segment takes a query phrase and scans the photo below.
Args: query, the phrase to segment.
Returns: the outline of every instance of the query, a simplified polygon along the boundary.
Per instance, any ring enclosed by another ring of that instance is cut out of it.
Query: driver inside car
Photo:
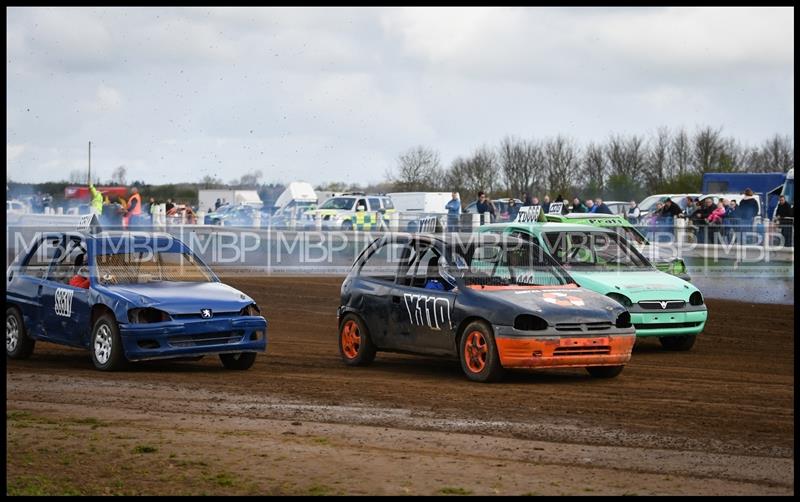
[[[72,286],[87,289],[90,287],[89,272],[88,267],[84,264],[85,254],[81,254],[76,257],[74,266],[75,270],[75,273],[69,281],[69,285]]]

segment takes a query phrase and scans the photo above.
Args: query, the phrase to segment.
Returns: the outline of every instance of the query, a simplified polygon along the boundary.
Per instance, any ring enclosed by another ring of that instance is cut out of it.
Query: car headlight
[[[240,315],[245,316],[260,316],[260,310],[256,303],[251,303],[240,310]]]
[[[170,321],[171,319],[169,314],[161,310],[154,308],[149,307],[145,308],[140,308],[130,309],[128,312],[128,318],[131,323],[154,323]]]
[[[690,295],[690,297],[689,301],[691,305],[703,305],[704,301],[702,294],[698,291],[696,291]]]
[[[632,303],[630,299],[626,296],[621,294],[612,292],[607,294],[608,297],[616,301],[627,308],[631,307]]]
[[[523,331],[538,331],[547,329],[548,325],[546,321],[538,316],[527,314],[523,314],[516,317],[514,323],[514,328]]]

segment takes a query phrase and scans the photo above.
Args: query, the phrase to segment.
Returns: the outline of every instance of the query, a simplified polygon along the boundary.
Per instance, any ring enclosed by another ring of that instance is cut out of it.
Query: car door
[[[42,283],[47,273],[49,267],[62,241],[62,236],[41,236],[21,263],[19,270],[12,270],[9,277],[8,294],[21,307],[26,327],[32,337],[39,338],[44,335],[41,297]]]
[[[415,258],[406,266],[401,266],[398,272],[396,284],[392,294],[392,314],[390,319],[394,326],[393,330],[396,334],[398,349],[427,354],[452,354],[454,328],[452,320],[453,309],[455,304],[456,293],[450,289],[449,283],[442,278],[438,264],[442,252],[431,243],[417,241],[415,248]],[[438,282],[443,289],[434,288]]]
[[[40,290],[43,336],[50,340],[69,345],[82,347],[90,329],[90,289],[70,285],[70,280],[84,267],[88,268],[88,257],[85,240],[79,236],[68,236],[62,243],[48,270],[46,277],[41,281]]]
[[[358,291],[361,303],[359,310],[366,323],[375,344],[380,348],[396,348],[396,342],[390,317],[390,307],[395,278],[400,260],[407,259],[410,243],[406,242],[397,242],[391,239],[386,239],[364,259],[360,265],[355,279],[357,283],[354,289]]]

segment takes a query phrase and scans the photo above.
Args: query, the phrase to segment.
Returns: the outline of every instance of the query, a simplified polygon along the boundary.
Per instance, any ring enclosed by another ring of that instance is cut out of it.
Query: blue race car
[[[248,296],[225,284],[182,242],[168,234],[121,232],[57,232],[40,234],[30,249],[19,254],[7,271],[7,357],[20,360],[30,356],[37,340],[89,349],[94,366],[100,370],[118,370],[128,361],[177,358],[198,358],[210,354],[218,354],[225,368],[244,371],[253,365],[257,353],[266,351],[266,321],[255,302]]]

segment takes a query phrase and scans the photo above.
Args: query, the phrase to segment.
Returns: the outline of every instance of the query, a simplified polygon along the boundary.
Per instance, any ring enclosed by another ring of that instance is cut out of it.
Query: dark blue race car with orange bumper
[[[257,353],[266,351],[267,323],[258,306],[249,296],[223,283],[184,243],[168,234],[124,232],[57,232],[40,235],[27,250],[20,253],[7,271],[7,357],[19,359],[31,356],[36,340],[89,349],[93,363],[99,370],[117,370],[130,361],[178,358],[197,358],[216,353],[228,369],[248,369],[254,362]]]

